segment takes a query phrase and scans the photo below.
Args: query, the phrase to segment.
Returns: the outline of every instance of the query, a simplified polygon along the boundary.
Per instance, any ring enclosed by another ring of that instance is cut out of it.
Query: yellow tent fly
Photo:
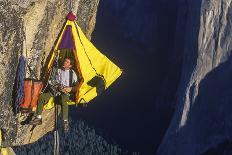
[[[46,84],[50,73],[55,59],[58,54],[60,62],[66,57],[68,56],[73,58],[75,63],[74,69],[80,78],[80,83],[78,86],[77,91],[75,95],[76,99],[74,102],[69,102],[68,105],[77,104],[82,104],[87,103],[100,94],[104,90],[110,86],[122,73],[122,70],[112,62],[95,47],[86,37],[79,26],[77,24],[74,19],[73,19],[68,16],[67,15],[67,19],[63,28],[60,34],[59,34],[57,42],[55,44],[54,48],[50,54],[51,56],[45,70],[45,82]],[[51,98],[44,108],[49,109],[54,106],[53,98]]]

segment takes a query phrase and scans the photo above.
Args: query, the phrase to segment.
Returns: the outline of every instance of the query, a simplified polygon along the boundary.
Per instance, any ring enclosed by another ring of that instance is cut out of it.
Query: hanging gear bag
[[[21,103],[20,108],[21,108],[21,112],[25,113],[34,111],[36,108],[38,99],[42,89],[43,85],[42,81],[33,79],[25,79],[24,82],[24,96]]]

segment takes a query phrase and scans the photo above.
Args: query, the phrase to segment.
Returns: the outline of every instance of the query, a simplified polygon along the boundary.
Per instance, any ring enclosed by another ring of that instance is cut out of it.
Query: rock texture
[[[14,145],[20,145],[29,143],[28,138],[29,136],[32,142],[38,139],[52,129],[52,124],[50,128],[46,128],[49,123],[44,123],[45,126],[37,127],[35,132],[44,131],[35,137],[34,134],[29,131],[31,127],[29,126],[21,126],[12,111],[12,92],[19,55],[27,55],[29,64],[36,74],[37,78],[41,78],[41,69],[44,64],[49,52],[50,52],[66,18],[66,14],[71,10],[77,14],[77,22],[81,27],[89,39],[90,37],[95,25],[97,8],[99,0],[72,0],[68,1],[58,0],[0,0],[0,68],[0,112],[1,110],[0,119],[0,129],[2,129],[4,133],[4,145],[6,146],[11,145],[14,140]],[[52,112],[49,112],[45,118],[45,122],[52,122]],[[18,127],[19,131],[15,131]]]
[[[232,40],[231,36],[232,32],[232,5],[231,0],[225,0],[221,1],[213,0],[180,0],[179,2],[180,6],[177,26],[176,45],[176,50],[181,49],[183,45],[183,63],[181,80],[177,94],[178,98],[176,105],[176,110],[170,126],[160,146],[157,154],[162,155],[198,155],[205,152],[210,148],[215,147],[225,141],[230,141],[232,138],[232,115],[231,111],[232,93],[231,81],[232,75],[232,59],[231,55],[232,45]]]

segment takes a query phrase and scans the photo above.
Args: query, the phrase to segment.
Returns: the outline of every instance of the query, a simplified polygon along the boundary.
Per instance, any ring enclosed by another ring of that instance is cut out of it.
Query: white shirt
[[[58,69],[58,74],[56,78],[57,82],[63,86],[68,87],[69,87],[69,83],[70,77],[69,79],[70,74],[70,70],[68,70]],[[71,72],[73,72],[72,76],[73,74],[72,80],[72,84],[76,82],[77,82],[77,76],[75,72],[73,71]]]

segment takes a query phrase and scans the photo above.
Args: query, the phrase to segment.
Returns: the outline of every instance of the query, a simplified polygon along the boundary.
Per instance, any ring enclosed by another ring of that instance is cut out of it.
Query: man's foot
[[[67,133],[69,130],[69,125],[68,121],[65,120],[63,123],[64,132]]]
[[[29,123],[31,125],[41,125],[42,123],[42,118],[35,117],[33,118],[32,119]]]

